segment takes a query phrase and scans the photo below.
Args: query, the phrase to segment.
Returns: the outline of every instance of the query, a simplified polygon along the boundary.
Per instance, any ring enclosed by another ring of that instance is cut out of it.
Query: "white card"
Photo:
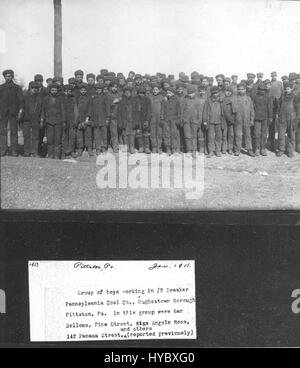
[[[29,261],[30,333],[32,341],[70,341],[121,340],[156,339],[196,339],[195,265],[193,260],[181,261]]]

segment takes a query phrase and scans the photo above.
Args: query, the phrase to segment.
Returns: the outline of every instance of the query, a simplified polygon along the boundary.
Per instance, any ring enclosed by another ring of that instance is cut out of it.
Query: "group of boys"
[[[267,155],[266,146],[269,140],[270,150],[275,151],[275,132],[278,132],[277,157],[285,153],[292,158],[295,150],[295,136],[300,120],[300,74],[292,73],[282,77],[282,82],[277,79],[277,72],[271,72],[271,80],[264,80],[263,73],[247,73],[247,79],[238,82],[238,76],[232,75],[230,79],[219,73],[215,78],[207,77],[196,72],[191,73],[190,78],[184,73],[179,73],[179,79],[175,80],[174,75],[157,74],[153,76],[136,74],[131,70],[127,78],[121,73],[116,74],[103,68],[98,76],[88,73],[84,83],[84,72],[78,69],[66,85],[61,77],[47,78],[47,87],[43,86],[43,76],[37,74],[24,92],[14,81],[14,72],[8,69],[3,72],[5,83],[0,86],[0,154],[4,157],[8,152],[7,134],[9,121],[11,140],[11,156],[17,156],[18,130],[21,126],[24,139],[24,156],[38,157],[41,153],[41,147],[46,136],[47,146],[47,158],[76,158],[81,156],[85,149],[91,157],[106,152],[110,145],[114,152],[118,152],[120,145],[126,145],[129,152],[161,153],[165,152],[169,155],[184,152],[196,157],[197,152],[208,155],[220,157],[224,154],[239,156],[243,147],[250,156]]]

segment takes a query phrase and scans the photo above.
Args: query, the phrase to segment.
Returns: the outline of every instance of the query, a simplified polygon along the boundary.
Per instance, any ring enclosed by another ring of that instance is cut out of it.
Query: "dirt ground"
[[[257,209],[300,209],[300,154],[296,153],[294,158],[290,159],[285,155],[279,158],[272,152],[268,152],[268,156],[252,158],[245,154],[238,157],[227,155],[217,158],[204,159],[204,193],[200,199],[187,199],[186,194],[190,189],[161,188],[157,189],[107,188],[99,189],[96,184],[96,175],[100,168],[96,164],[96,157],[89,157],[85,154],[74,162],[41,158],[7,157],[1,157],[1,209],[78,210],[234,210]],[[139,154],[145,158],[149,155]]]

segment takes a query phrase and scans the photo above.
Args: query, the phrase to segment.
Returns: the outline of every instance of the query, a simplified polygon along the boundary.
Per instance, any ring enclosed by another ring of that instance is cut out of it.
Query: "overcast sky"
[[[131,69],[136,72],[153,74],[157,71],[177,75],[181,70],[190,73],[195,70],[213,76],[221,72],[228,76],[236,72],[242,80],[247,72],[264,72],[267,78],[272,70],[277,70],[280,76],[291,71],[300,72],[300,2],[296,1],[238,0],[63,0],[63,76],[67,78],[73,75],[74,71],[80,68],[87,72],[99,73],[102,68],[127,74]],[[47,77],[53,75],[53,0],[0,0],[0,49],[0,69],[13,68],[20,79],[28,83],[37,72]]]

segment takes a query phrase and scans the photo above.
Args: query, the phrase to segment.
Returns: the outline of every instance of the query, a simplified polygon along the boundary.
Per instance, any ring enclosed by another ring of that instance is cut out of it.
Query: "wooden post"
[[[62,7],[61,0],[53,0],[54,6],[54,76],[62,77]]]

